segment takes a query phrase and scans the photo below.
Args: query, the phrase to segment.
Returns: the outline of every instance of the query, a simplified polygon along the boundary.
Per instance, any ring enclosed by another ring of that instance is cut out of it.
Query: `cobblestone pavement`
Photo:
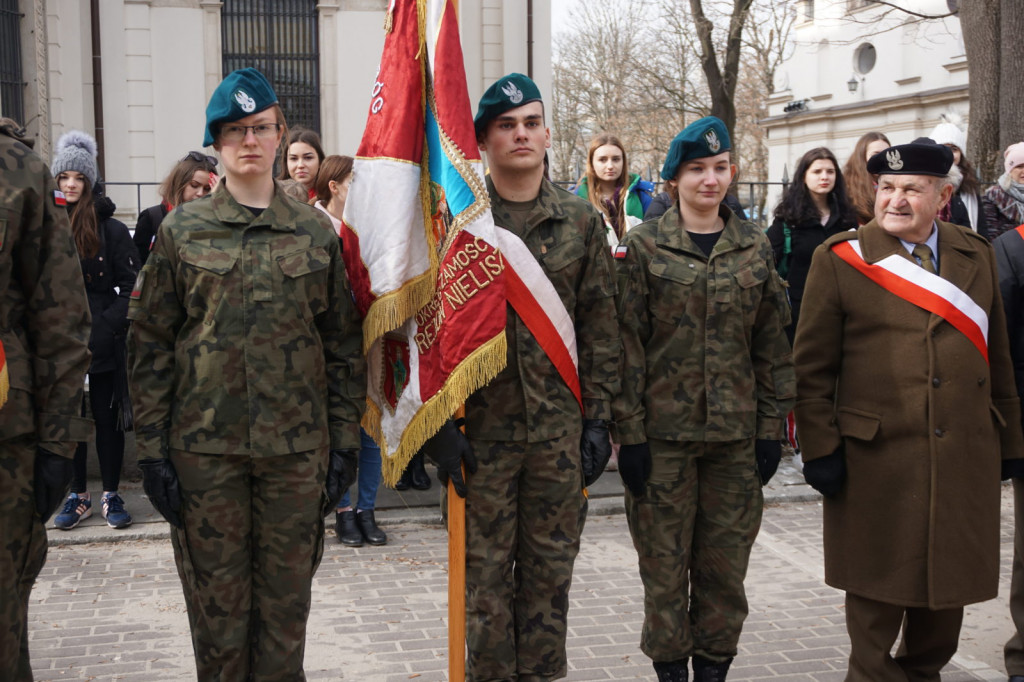
[[[144,540],[51,546],[48,562],[33,594],[31,609],[31,651],[37,680],[192,680],[195,676],[185,610],[168,540]],[[306,669],[309,680],[430,681],[446,679],[446,539],[439,525],[409,522],[392,523],[378,515],[391,540],[386,547],[343,548],[330,533],[325,555],[314,585],[314,604],[309,624]],[[751,611],[729,680],[842,680],[847,649],[841,593],[823,585],[819,503],[789,502],[768,507],[747,580]],[[654,679],[650,662],[637,648],[642,619],[642,588],[636,571],[636,558],[622,514],[592,515],[587,522],[571,595],[569,651],[570,680]],[[942,678],[946,681],[1003,680],[1001,647],[1011,630],[1006,603],[1012,547],[1011,492],[1004,488],[1003,569],[999,599],[968,608],[959,653]]]

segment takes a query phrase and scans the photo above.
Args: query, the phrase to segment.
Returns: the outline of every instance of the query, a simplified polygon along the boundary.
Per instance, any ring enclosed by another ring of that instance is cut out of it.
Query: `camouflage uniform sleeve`
[[[602,220],[594,208],[587,206],[586,261],[578,287],[575,312],[575,327],[584,418],[612,420],[611,399],[619,393],[621,344],[616,323],[615,307],[616,285],[613,273],[613,264]]]
[[[844,319],[836,273],[836,260],[826,244],[815,249],[804,291],[816,292],[803,300],[794,343],[797,375],[797,398],[795,413],[804,461],[808,461],[829,455],[840,445],[841,439],[835,419],[835,396],[842,359],[841,354]]]
[[[134,413],[138,460],[168,458],[168,438],[174,397],[175,375],[175,339],[185,319],[185,310],[177,292],[175,282],[177,257],[170,229],[161,229],[146,264],[139,273],[131,293],[128,316],[132,323],[128,336],[128,363]]]
[[[349,285],[341,252],[341,241],[337,240],[330,251],[331,257],[328,309],[317,319],[317,326],[320,332],[325,354],[328,388],[328,417],[331,449],[359,449],[361,443],[359,425],[366,406],[366,368],[362,348],[362,336],[361,323]]]
[[[91,363],[88,342],[91,319],[79,260],[64,207],[55,205],[55,182],[45,165],[33,154],[25,160],[29,171],[38,174],[25,200],[19,253],[13,256],[19,265],[21,285],[26,297],[24,326],[31,355],[36,431],[40,446],[56,454],[72,458],[78,441],[88,440],[92,434],[92,422],[81,417],[85,375]]]
[[[752,334],[752,363],[757,384],[756,438],[778,440],[783,436],[783,421],[794,405],[796,394],[796,380],[791,347],[784,329],[791,322],[791,311],[786,297],[785,286],[776,269],[770,246],[766,237],[762,237],[764,254],[770,275],[766,280]]]
[[[625,241],[627,248],[625,256],[617,261],[618,288],[617,311],[623,350],[621,381],[621,390],[614,400],[613,411],[617,432],[618,442],[622,444],[634,444],[646,442],[644,394],[646,390],[646,366],[645,347],[651,333],[647,302],[646,270],[640,250],[628,237]]]

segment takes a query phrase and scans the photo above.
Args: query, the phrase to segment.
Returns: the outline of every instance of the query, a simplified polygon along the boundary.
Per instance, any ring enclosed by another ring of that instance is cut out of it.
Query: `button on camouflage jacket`
[[[361,350],[361,329],[345,272],[339,240],[323,213],[288,198],[279,187],[269,207],[256,217],[232,198],[223,180],[211,196],[182,205],[163,220],[153,249],[134,287],[129,313],[132,324],[129,347],[139,458],[164,457],[168,447],[196,453],[274,456],[323,448],[359,448],[359,421],[365,406],[365,368]]]
[[[508,360],[506,368],[489,384],[466,400],[467,435],[484,440],[537,442],[581,432],[583,418],[611,419],[610,401],[618,391],[621,347],[615,317],[615,288],[614,273],[602,218],[588,203],[544,179],[536,205],[526,221],[525,234],[518,234],[553,284],[574,323],[584,412],[522,319],[508,305],[506,329]],[[510,213],[488,177],[487,181],[495,224],[517,233]]]
[[[677,209],[669,210],[662,218],[635,227],[624,237],[625,254],[616,259],[620,293],[619,306],[625,358],[622,393],[614,406],[621,443],[628,444],[643,442],[648,438],[668,440],[721,441],[781,437],[782,421],[795,400],[795,376],[790,346],[783,329],[791,319],[782,281],[775,272],[770,243],[760,229],[722,208],[726,225],[709,259],[687,235]]]
[[[0,336],[6,356],[10,389],[8,401],[0,411],[0,441],[32,433],[46,450],[67,457],[72,457],[78,442],[91,438],[92,422],[81,417],[84,381],[90,362],[88,347],[91,320],[80,264],[64,205],[49,169],[39,156],[15,136],[16,125],[7,119],[0,121],[0,293]]]

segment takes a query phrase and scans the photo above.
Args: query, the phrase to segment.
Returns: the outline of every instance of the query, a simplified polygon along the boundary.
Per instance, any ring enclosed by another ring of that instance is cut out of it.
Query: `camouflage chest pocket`
[[[221,300],[228,291],[228,275],[235,267],[238,256],[216,248],[199,244],[191,243],[181,248],[178,254],[182,265],[178,271],[184,280],[185,308],[188,317],[203,319],[205,323],[210,324]]]
[[[331,261],[330,255],[325,248],[317,246],[277,257],[276,261],[283,276],[281,280],[282,294],[286,300],[294,301],[301,311],[304,320],[310,321],[328,308],[328,272]]]
[[[546,249],[542,254],[540,258],[544,270],[549,274],[549,278],[563,297],[568,296],[563,302],[568,310],[572,310],[575,306],[576,283],[579,277],[586,249],[582,238],[574,237]]]
[[[649,304],[651,315],[663,323],[675,326],[679,325],[686,310],[686,304],[700,275],[697,263],[667,258],[661,255],[655,255],[648,265],[649,279]]]
[[[753,259],[741,265],[734,274],[738,286],[739,302],[745,314],[755,316],[760,304],[763,292],[763,286],[770,276],[768,265],[763,259]]]

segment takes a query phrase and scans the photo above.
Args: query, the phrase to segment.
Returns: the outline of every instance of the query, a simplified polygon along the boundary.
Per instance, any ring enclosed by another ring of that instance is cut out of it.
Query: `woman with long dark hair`
[[[311,204],[316,198],[315,184],[320,166],[325,158],[320,139],[317,133],[306,128],[296,127],[290,131],[287,137],[287,142],[283,147],[281,168],[278,179],[283,180],[292,179],[301,183],[306,189]]]
[[[883,132],[873,131],[865,134],[859,138],[850,157],[842,170],[846,184],[850,201],[854,209],[858,224],[862,225],[871,221],[874,217],[874,209],[876,186],[876,179],[867,170],[867,160],[877,153],[891,146],[888,138]]]
[[[103,485],[102,514],[111,528],[126,528],[133,520],[118,493],[125,443],[124,430],[130,427],[123,415],[130,404],[126,380],[125,339],[128,328],[127,314],[130,295],[139,269],[138,253],[126,225],[113,218],[115,203],[97,191],[98,177],[96,140],[82,131],[70,131],[59,139],[51,169],[64,196],[83,275],[92,319],[89,347],[92,357],[88,373],[89,405],[95,424],[95,443]],[[80,442],[76,451],[71,492],[54,522],[56,528],[69,531],[92,514],[91,496],[87,489],[87,442]]]
[[[793,183],[788,187],[774,213],[775,218],[767,232],[774,253],[776,268],[789,285],[788,291],[792,310],[792,323],[786,327],[787,336],[792,343],[812,255],[815,249],[832,234],[856,227],[857,219],[848,197],[844,178],[834,154],[824,146],[808,150],[797,164]]]
[[[195,199],[200,198],[212,192],[217,180],[217,158],[197,151],[190,151],[185,157],[178,161],[160,185],[158,192],[162,200],[159,204],[147,208],[139,214],[133,239],[139,254],[142,266],[146,262],[158,228],[163,219],[174,207]]]

